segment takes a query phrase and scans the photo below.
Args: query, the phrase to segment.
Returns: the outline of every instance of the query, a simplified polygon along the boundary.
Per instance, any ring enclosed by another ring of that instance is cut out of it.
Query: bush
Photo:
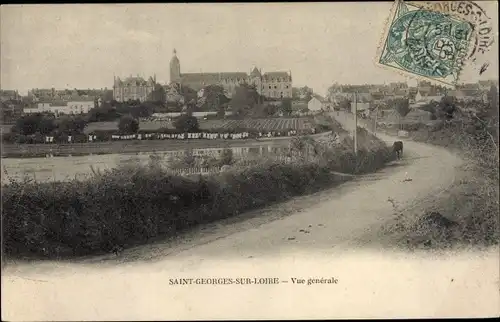
[[[129,115],[128,115],[121,117],[118,126],[119,132],[123,134],[136,134],[139,129],[139,121],[131,116]]]
[[[175,119],[173,124],[175,128],[176,129],[182,133],[194,132],[198,132],[199,130],[199,126],[197,118],[191,115],[187,114],[183,114],[181,115]]]

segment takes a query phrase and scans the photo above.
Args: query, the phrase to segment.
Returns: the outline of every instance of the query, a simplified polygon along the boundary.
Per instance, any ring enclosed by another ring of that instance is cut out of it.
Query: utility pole
[[[356,156],[357,154],[357,92],[355,92],[354,95],[354,124],[354,152]]]
[[[376,136],[377,125],[377,121],[379,110],[379,106],[377,105],[375,110],[376,112],[375,116],[374,131],[374,135]]]

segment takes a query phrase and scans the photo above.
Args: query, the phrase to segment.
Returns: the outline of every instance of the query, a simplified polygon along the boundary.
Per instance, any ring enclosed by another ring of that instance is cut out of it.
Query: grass
[[[12,182],[2,188],[3,249],[6,256],[13,258],[65,258],[95,254],[105,251],[110,251],[117,245],[125,247],[146,243],[153,238],[174,236],[191,227],[225,218],[236,216],[240,213],[340,184],[349,178],[334,173],[365,173],[378,170],[394,157],[385,144],[364,131],[360,135],[358,157],[353,155],[352,140],[346,139],[339,146],[328,141],[318,142],[300,137],[293,162],[285,163],[269,161],[250,166],[232,168],[228,171],[205,177],[198,176],[184,177],[171,175],[157,166],[125,166],[97,174],[89,180],[79,181],[44,183],[28,182]]]

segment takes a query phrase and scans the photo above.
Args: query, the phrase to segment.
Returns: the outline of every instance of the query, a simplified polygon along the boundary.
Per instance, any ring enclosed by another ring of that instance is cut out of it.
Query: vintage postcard
[[[0,112],[2,251],[2,319],[8,321],[51,321],[325,319],[463,317],[496,317],[500,315],[499,183],[498,1],[402,1],[387,2],[275,3],[178,3],[1,5],[0,14]]]

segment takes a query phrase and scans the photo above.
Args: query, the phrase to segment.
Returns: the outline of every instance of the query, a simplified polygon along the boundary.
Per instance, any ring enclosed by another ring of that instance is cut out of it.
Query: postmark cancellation
[[[380,43],[375,64],[406,76],[422,80],[426,80],[436,84],[454,87],[458,82],[460,73],[473,48],[472,42],[474,26],[469,22],[458,18],[458,17],[413,4],[397,0],[393,7]]]

